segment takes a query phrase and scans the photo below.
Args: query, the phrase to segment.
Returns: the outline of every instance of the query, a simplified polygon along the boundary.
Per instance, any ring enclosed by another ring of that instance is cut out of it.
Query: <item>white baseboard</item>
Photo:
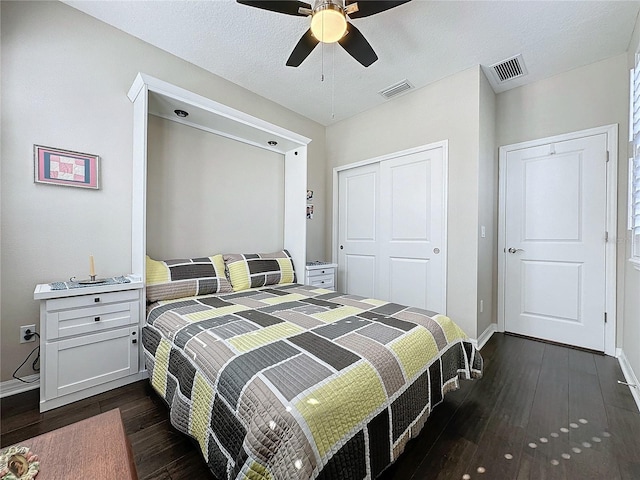
[[[40,376],[39,374],[33,374],[23,378],[28,383],[24,383],[16,379],[7,380],[9,381],[0,382],[0,398],[2,398],[35,389],[39,388],[40,384],[39,380]]]
[[[634,387],[630,386],[629,388],[639,410],[640,410],[640,383],[627,358],[622,349],[618,348],[616,351],[616,357],[617,357],[626,381],[628,383],[636,386]]]
[[[479,350],[483,349],[482,348],[495,332],[497,332],[497,324],[492,322],[485,330],[477,339],[470,339],[470,342]]]

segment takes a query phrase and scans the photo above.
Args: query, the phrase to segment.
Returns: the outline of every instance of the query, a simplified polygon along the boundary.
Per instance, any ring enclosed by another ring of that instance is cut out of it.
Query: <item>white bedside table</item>
[[[55,290],[48,284],[37,285],[34,292],[34,300],[40,300],[40,412],[46,411],[144,378],[139,372],[140,358],[140,310],[142,303],[143,282],[138,280],[128,283]]]
[[[332,290],[336,290],[336,270],[338,266],[337,264],[333,263],[309,262],[305,267],[306,273],[306,284],[312,286],[324,288]]]

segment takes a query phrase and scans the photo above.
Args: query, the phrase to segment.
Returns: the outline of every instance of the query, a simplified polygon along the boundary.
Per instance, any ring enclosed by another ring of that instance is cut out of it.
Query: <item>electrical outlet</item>
[[[32,335],[30,339],[26,341],[25,336],[28,329],[32,334],[35,333],[35,324],[31,325],[25,325],[20,327],[20,343],[24,343],[35,342],[36,338],[38,338],[34,335]]]

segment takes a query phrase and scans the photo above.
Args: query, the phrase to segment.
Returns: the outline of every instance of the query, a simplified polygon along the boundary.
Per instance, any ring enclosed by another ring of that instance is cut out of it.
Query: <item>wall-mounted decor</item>
[[[34,144],[35,182],[95,189],[99,189],[99,156],[42,146]]]

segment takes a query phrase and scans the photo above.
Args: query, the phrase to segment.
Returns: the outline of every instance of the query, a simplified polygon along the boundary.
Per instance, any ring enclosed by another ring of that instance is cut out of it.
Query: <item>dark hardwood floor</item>
[[[445,401],[434,410],[421,434],[407,445],[404,455],[381,476],[381,480],[436,479],[565,479],[569,480],[608,479],[640,480],[640,415],[628,388],[616,382],[624,379],[616,359],[503,334],[495,334],[482,350],[485,361],[484,378],[477,381],[463,381],[461,389],[446,396]],[[38,390],[0,400],[0,446],[6,446],[113,408],[119,408],[132,446],[140,480],[213,479],[193,442],[170,426],[167,409],[145,380],[42,414],[38,413]]]

